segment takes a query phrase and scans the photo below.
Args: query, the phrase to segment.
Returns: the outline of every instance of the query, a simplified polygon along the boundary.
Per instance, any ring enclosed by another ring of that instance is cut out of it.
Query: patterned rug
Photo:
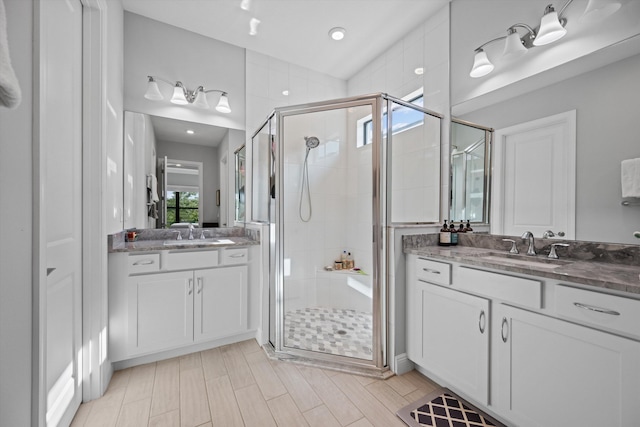
[[[413,427],[433,426],[438,427],[505,427],[504,425],[484,414],[448,390],[441,388],[417,401],[410,404],[399,410],[397,414],[408,426]]]
[[[368,360],[372,360],[372,314],[353,310],[317,307],[286,312],[284,346]]]

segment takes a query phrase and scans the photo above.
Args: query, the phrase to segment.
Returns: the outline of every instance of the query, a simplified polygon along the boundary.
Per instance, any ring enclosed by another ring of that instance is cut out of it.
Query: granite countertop
[[[445,247],[434,245],[413,245],[409,242],[405,242],[404,252],[434,259],[458,262],[464,264],[553,279],[564,282],[570,282],[602,288],[609,289],[640,295],[640,265],[627,265],[618,263],[589,260],[584,260],[560,256],[560,260],[548,260],[545,253],[540,253],[534,258],[521,252],[517,255],[510,255],[508,251],[470,246]]]
[[[224,237],[212,239],[210,238],[203,240],[199,239],[189,240],[143,240],[131,242],[123,242],[110,248],[109,252],[127,252],[148,251],[194,249],[210,249],[225,248],[238,246],[259,245],[258,241],[245,237]]]
[[[125,231],[108,236],[108,252],[136,252],[170,250],[207,249],[213,249],[256,245],[260,245],[260,237],[258,231],[235,227],[228,228],[204,229],[194,229],[193,233],[194,239],[188,240],[189,229],[173,229],[169,230],[157,229],[138,230],[137,240],[130,242],[125,241]],[[176,233],[183,235],[181,240],[176,240]],[[203,233],[207,237],[204,239],[196,238]]]

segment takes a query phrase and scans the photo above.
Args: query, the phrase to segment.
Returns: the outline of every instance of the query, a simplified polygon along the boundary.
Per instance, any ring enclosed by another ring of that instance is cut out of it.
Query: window
[[[192,223],[197,224],[199,221],[198,215],[199,211],[199,192],[191,192],[167,191],[167,215],[166,226],[169,227],[175,223]]]
[[[392,134],[396,134],[422,124],[424,119],[424,113],[399,105],[395,104],[392,113]],[[357,121],[357,147],[362,147],[371,143],[373,136],[373,122],[371,114]],[[403,99],[418,106],[423,107],[424,100],[421,88],[419,90],[410,94]],[[383,114],[383,120],[386,120],[388,114]],[[387,134],[383,131],[383,137]]]

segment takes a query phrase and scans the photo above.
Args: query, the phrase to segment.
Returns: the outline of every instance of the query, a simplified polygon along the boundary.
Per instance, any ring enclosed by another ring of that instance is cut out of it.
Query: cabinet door
[[[488,404],[489,360],[489,300],[423,282],[418,282],[417,288],[419,301],[421,302],[422,345],[421,364],[424,368],[441,378],[458,391],[483,404]]]
[[[219,338],[246,331],[247,327],[247,266],[237,266],[195,271],[195,286],[196,284],[194,323],[196,341],[204,341]]]
[[[498,358],[497,404],[500,412],[520,427],[534,426],[554,427],[579,426],[636,426],[640,417],[640,406],[637,401],[640,394],[640,343],[582,326],[507,306],[501,306],[496,313],[502,329],[495,333],[495,353]]]
[[[140,354],[177,347],[193,342],[193,295],[194,289],[193,272],[184,272],[166,273],[135,276],[128,277],[128,304],[129,334],[128,341],[131,354]]]

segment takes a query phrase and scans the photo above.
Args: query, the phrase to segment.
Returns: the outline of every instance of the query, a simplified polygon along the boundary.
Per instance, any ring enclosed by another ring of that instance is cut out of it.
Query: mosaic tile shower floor
[[[372,314],[353,310],[317,307],[303,309],[287,312],[285,318],[285,333],[284,346],[293,348],[316,351],[368,360],[372,360]]]

